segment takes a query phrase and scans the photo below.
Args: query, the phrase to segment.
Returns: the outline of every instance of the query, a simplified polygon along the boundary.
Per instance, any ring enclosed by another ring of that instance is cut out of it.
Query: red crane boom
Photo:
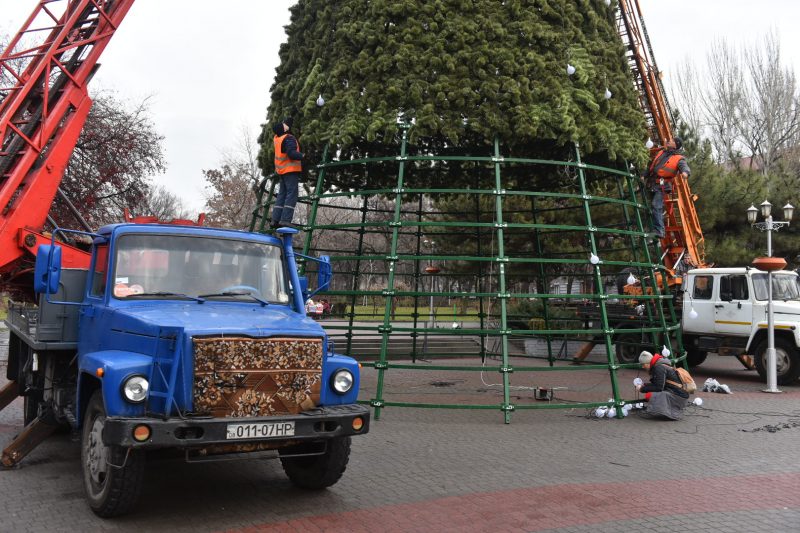
[[[18,274],[23,267],[20,260],[29,252],[33,252],[46,237],[40,235],[69,159],[75,146],[92,104],[87,91],[87,84],[98,67],[98,59],[135,0],[39,0],[38,5],[0,56],[0,80],[10,80],[10,86],[0,87],[0,276],[4,282]],[[77,248],[64,247],[64,267],[88,267],[88,256]]]

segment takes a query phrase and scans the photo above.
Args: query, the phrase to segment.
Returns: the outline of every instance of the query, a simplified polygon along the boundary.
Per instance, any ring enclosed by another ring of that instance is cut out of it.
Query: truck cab
[[[187,461],[267,454],[279,457],[290,480],[303,488],[322,488],[337,482],[348,461],[351,436],[368,432],[369,408],[356,403],[359,384],[359,366],[354,359],[333,353],[335,348],[320,325],[306,314],[307,281],[299,276],[291,240],[294,229],[284,229],[276,236],[201,227],[149,224],[119,224],[104,227],[92,235],[92,258],[89,270],[60,269],[58,244],[39,246],[35,279],[36,291],[42,293],[36,310],[12,305],[8,320],[12,336],[9,358],[9,379],[18,380],[24,390],[26,425],[45,419],[52,424],[68,424],[81,431],[84,478],[89,505],[99,516],[114,516],[129,511],[140,492],[145,451],[157,448],[180,449]],[[308,257],[307,263],[318,262],[319,287],[329,283],[330,263]],[[24,320],[36,314],[34,325]]]
[[[707,268],[690,270],[684,278],[682,317],[683,338],[689,366],[701,365],[709,351],[717,352],[722,355],[752,355],[756,369],[762,377],[766,377],[767,327],[767,306],[769,295],[768,273],[749,267],[734,268]],[[778,383],[785,384],[793,382],[800,376],[800,291],[798,287],[798,276],[795,272],[782,270],[771,273]]]

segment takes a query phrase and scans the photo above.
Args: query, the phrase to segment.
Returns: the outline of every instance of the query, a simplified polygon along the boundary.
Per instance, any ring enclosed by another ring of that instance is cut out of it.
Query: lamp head
[[[787,221],[791,221],[791,220],[793,216],[794,206],[787,202],[787,204],[783,207],[784,215],[784,219]]]
[[[756,222],[758,214],[758,209],[754,207],[756,206],[752,205],[746,210],[748,222],[753,225]]]
[[[767,200],[766,200],[761,204],[760,205],[762,217],[766,219],[770,217],[772,204]]]

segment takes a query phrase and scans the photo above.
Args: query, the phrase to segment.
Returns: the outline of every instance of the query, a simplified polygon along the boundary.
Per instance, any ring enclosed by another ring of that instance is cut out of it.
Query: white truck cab
[[[688,354],[687,361],[690,366],[701,365],[709,351],[725,355],[739,355],[748,354],[753,356],[756,369],[762,377],[766,375],[768,278],[768,273],[749,267],[731,268],[710,268],[690,270],[684,277],[684,287],[682,312],[683,342]],[[778,382],[783,385],[795,381],[800,375],[800,287],[797,273],[790,271],[780,270],[772,273],[772,288]]]

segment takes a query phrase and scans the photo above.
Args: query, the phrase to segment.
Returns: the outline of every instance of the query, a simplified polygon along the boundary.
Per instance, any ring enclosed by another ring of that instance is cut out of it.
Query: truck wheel
[[[106,415],[101,391],[95,391],[87,407],[82,430],[81,456],[85,488],[89,505],[93,512],[100,517],[107,518],[121,515],[131,510],[138,500],[142,487],[144,467],[144,456],[140,451],[130,450],[117,446],[106,446],[101,439]]]
[[[619,336],[614,340],[616,357],[619,363],[633,363],[638,362],[638,358],[643,348],[642,337],[640,334],[624,334]]]
[[[285,472],[292,483],[301,488],[315,490],[326,488],[336,483],[342,476],[348,464],[351,444],[351,437],[337,437],[329,440],[325,454],[302,457],[281,457],[281,462]]]
[[[686,347],[687,354],[686,361],[688,366],[691,368],[701,365],[705,361],[707,357],[707,352],[696,348],[692,348]]]
[[[800,375],[800,353],[793,343],[783,338],[776,337],[774,342],[776,353],[777,381],[779,385],[787,385],[793,383]],[[767,371],[767,350],[768,342],[765,337],[758,345],[755,352],[754,360],[757,372],[762,379],[766,379]]]

